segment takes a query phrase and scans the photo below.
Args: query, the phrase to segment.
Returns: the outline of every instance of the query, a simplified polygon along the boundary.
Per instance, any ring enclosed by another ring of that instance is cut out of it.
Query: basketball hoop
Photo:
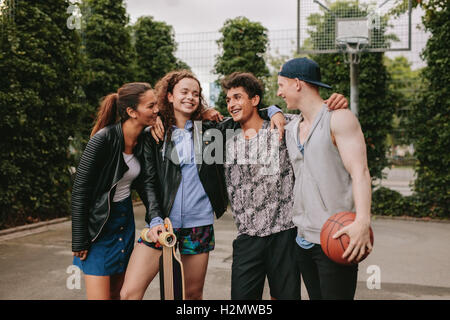
[[[358,112],[359,88],[358,84],[359,80],[358,67],[360,60],[360,54],[369,46],[370,40],[370,34],[367,22],[367,17],[357,17],[355,18],[336,18],[335,23],[335,44],[338,50],[342,52],[346,63],[350,65],[350,107],[353,113],[358,117]]]
[[[347,63],[359,64],[360,60],[360,53],[364,51],[369,44],[369,38],[365,36],[344,36],[340,37],[336,37],[335,42],[336,40],[336,45],[339,49],[344,55],[344,61]]]
[[[344,53],[344,60],[346,63],[359,64],[360,58],[360,54],[369,44],[370,40],[369,38],[370,34],[367,22],[367,17],[359,17],[355,18],[337,18],[335,21],[335,26],[336,30],[335,39],[336,46],[340,51]]]

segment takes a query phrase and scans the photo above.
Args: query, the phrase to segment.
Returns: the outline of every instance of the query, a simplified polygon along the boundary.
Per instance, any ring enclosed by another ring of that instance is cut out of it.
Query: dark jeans
[[[296,244],[296,260],[302,277],[309,295],[310,300],[353,300],[355,295],[357,280],[358,265],[347,266],[338,264],[329,259],[322,250],[320,245],[316,244],[311,249],[304,249]]]

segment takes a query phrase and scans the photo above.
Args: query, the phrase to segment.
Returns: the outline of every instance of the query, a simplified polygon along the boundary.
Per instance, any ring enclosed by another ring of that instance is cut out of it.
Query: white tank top
[[[115,194],[112,202],[118,202],[127,198],[131,193],[131,185],[134,179],[139,175],[141,168],[139,162],[133,154],[129,154],[123,153],[123,157],[125,162],[129,168],[125,173],[121,179],[117,184]]]

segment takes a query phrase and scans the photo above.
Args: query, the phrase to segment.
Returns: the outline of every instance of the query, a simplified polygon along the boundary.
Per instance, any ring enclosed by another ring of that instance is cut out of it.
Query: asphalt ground
[[[368,258],[359,265],[358,282],[355,299],[360,300],[385,300],[450,299],[450,223],[402,220],[373,217],[372,226],[375,236],[374,250]],[[40,227],[30,230],[22,230],[0,235],[0,299],[7,300],[23,299],[28,300],[83,300],[86,296],[83,276],[78,277],[72,266],[71,237],[71,222],[58,220],[55,224],[44,224]],[[216,247],[210,256],[204,291],[204,300],[230,300],[230,294],[232,251],[232,243],[236,235],[236,229],[230,212],[227,212],[223,217],[215,222]],[[144,299],[159,300],[159,280],[157,276],[147,290]],[[141,204],[134,207],[137,236],[144,225],[144,208]],[[270,299],[267,283],[262,299]],[[309,299],[306,290],[302,285],[302,299]]]

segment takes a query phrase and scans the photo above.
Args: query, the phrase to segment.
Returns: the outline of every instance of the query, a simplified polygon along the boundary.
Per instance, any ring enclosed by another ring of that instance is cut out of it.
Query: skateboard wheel
[[[159,236],[159,241],[161,244],[162,245],[167,247],[171,247],[175,246],[177,238],[176,238],[175,234],[167,232],[162,232]]]
[[[141,235],[140,235],[143,240],[147,242],[151,242],[147,237],[147,232],[151,229],[147,228],[144,228],[141,233]]]

